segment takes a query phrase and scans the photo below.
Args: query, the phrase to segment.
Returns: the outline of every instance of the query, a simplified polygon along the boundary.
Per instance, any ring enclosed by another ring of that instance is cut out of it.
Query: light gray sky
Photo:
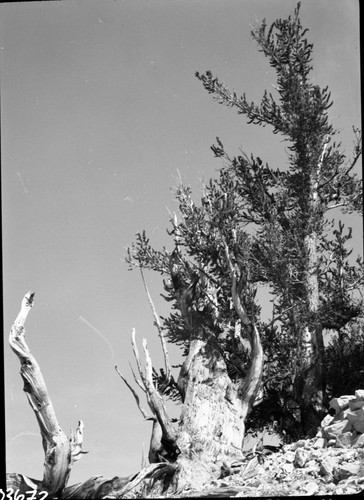
[[[18,358],[9,350],[7,336],[27,290],[35,290],[35,304],[27,321],[27,341],[42,369],[60,424],[66,433],[82,419],[85,425],[84,449],[90,451],[72,469],[70,485],[98,474],[108,477],[130,475],[140,468],[142,445],[148,451],[151,423],[143,421],[132,396],[113,369],[116,362],[123,374],[129,376],[128,360],[133,361],[129,332],[135,327],[139,341],[146,336],[155,365],[163,366],[160,347],[139,273],[128,271],[122,257],[137,231],[146,229],[154,246],[173,248],[166,234],[170,210],[177,210],[170,187],[177,185],[178,171],[199,196],[202,180],[209,180],[221,165],[209,150],[218,135],[231,154],[237,154],[240,147],[277,167],[283,165],[285,144],[268,129],[246,125],[244,118],[212,101],[193,74],[210,70],[239,93],[246,92],[248,99],[259,101],[265,89],[274,90],[275,74],[250,38],[250,24],[267,17],[268,23],[293,12],[296,0],[67,0],[60,2],[3,3],[0,7],[3,243],[4,295],[5,392],[8,472],[19,472],[35,478],[42,478],[43,452],[37,422],[22,389]],[[359,21],[357,0],[302,0],[301,19],[314,45],[314,80],[321,86],[329,85],[335,103],[329,113],[347,152],[352,146],[351,125],[360,126]],[[169,309],[159,296],[162,291],[160,276],[146,275],[159,314],[166,315]],[[345,218],[356,230],[355,235],[356,254],[362,252],[361,220],[357,217]],[[173,364],[178,362],[178,348],[170,349]]]

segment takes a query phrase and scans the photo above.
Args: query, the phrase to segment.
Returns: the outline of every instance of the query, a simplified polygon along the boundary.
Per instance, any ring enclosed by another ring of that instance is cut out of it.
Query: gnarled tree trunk
[[[25,321],[34,301],[34,293],[28,292],[23,299],[20,311],[10,331],[9,342],[12,349],[19,358],[21,365],[20,373],[24,383],[24,389],[39,424],[45,455],[43,481],[34,481],[19,474],[12,474],[8,476],[8,486],[25,492],[31,489],[45,492],[50,496],[58,496],[64,489],[67,483],[73,462],[79,459],[82,454],[83,426],[81,420],[76,431],[69,439],[58,423],[54,409],[48,394],[47,388],[37,361],[31,353],[25,341]]]
[[[107,479],[97,476],[76,485],[66,487],[72,463],[81,455],[82,435],[82,422],[73,438],[68,439],[57,422],[40,369],[24,341],[24,322],[33,302],[33,294],[27,294],[24,298],[21,311],[11,330],[10,343],[22,364],[21,374],[25,382],[25,389],[40,426],[46,458],[43,481],[36,481],[18,474],[8,474],[8,486],[25,492],[32,488],[60,498],[139,498],[164,494],[173,495],[188,489],[199,490],[212,479],[220,476],[222,468],[243,458],[242,447],[245,429],[245,419],[259,388],[262,374],[263,355],[258,330],[250,321],[243,307],[236,289],[236,270],[232,266],[226,246],[226,257],[232,280],[232,297],[242,330],[251,344],[251,362],[245,378],[235,382],[230,379],[222,351],[215,337],[204,328],[201,320],[206,319],[207,314],[191,310],[186,290],[175,288],[181,313],[190,331],[189,353],[181,369],[178,384],[182,398],[182,410],[178,425],[173,424],[167,413],[162,396],[154,382],[152,364],[145,339],[142,344],[146,361],[143,370],[133,330],[132,342],[140,379],[134,376],[139,386],[143,390],[152,414],[150,418],[141,407],[138,396],[118,370],[119,374],[132,392],[145,419],[154,421],[149,453],[149,464],[132,477]],[[162,340],[163,351],[167,348]]]

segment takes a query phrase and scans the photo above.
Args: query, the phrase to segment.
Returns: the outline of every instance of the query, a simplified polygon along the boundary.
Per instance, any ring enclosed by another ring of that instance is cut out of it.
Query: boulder
[[[364,434],[360,434],[358,435],[353,435],[352,446],[354,448],[359,448],[364,447]]]
[[[336,442],[336,446],[340,448],[350,448],[352,445],[352,432],[348,431],[350,432],[345,432],[337,436]]]
[[[335,438],[336,439],[338,435],[349,431],[352,429],[352,425],[347,419],[343,419],[345,420],[338,421],[328,426],[324,427],[323,432],[324,430],[324,435],[327,439],[331,439]]]
[[[352,410],[356,410],[364,407],[364,400],[363,400],[356,398],[349,401],[349,409]]]
[[[320,467],[319,471],[320,475],[325,476],[330,476],[333,472],[334,468],[337,466],[337,462],[331,457],[324,457],[321,461],[320,463]]]
[[[323,438],[324,437],[320,437],[314,442],[313,447],[313,448],[317,449],[324,448],[327,446],[327,439]]]
[[[285,452],[284,458],[287,463],[293,463],[295,458],[295,453],[292,451],[289,451]]]
[[[346,395],[338,398],[334,398],[329,402],[329,406],[335,410],[336,414],[337,414],[344,409],[349,407],[349,401],[356,398],[356,396],[352,395]]]
[[[305,463],[308,461],[309,457],[309,451],[308,451],[301,447],[300,447],[296,449],[294,460],[295,465],[296,465],[301,468],[304,467]]]
[[[364,421],[358,421],[353,423],[353,426],[356,431],[360,433],[364,433]]]
[[[350,476],[354,476],[358,475],[360,465],[356,463],[346,463],[348,464],[343,464],[339,465],[334,469],[333,474],[334,480],[337,482],[344,480],[350,477]]]
[[[303,439],[300,440],[296,442],[291,445],[291,450],[294,451],[299,448],[302,448],[306,446],[307,445],[307,441]]]
[[[334,416],[327,414],[321,422],[320,426],[323,428],[331,424],[334,419]]]
[[[360,400],[364,401],[364,390],[361,390],[359,389],[355,391],[355,397],[358,399],[356,400]]]
[[[347,415],[346,418],[352,425],[357,432],[362,433],[364,432],[364,408],[359,408],[361,409],[347,411]]]

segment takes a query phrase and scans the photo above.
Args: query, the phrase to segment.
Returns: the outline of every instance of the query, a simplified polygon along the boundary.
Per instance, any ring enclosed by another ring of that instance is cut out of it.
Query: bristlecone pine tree
[[[133,375],[146,397],[152,416],[143,409],[137,393],[116,367],[118,373],[131,391],[144,418],[154,420],[147,465],[135,477],[110,479],[92,478],[80,485],[65,488],[71,464],[82,452],[82,425],[70,442],[65,441],[54,416],[47,415],[39,421],[44,433],[44,419],[53,418],[52,434],[45,443],[47,473],[43,480],[31,483],[61,498],[133,498],[164,494],[172,495],[190,488],[199,488],[243,460],[242,445],[247,425],[258,430],[275,418],[278,431],[292,438],[313,433],[325,409],[325,368],[323,329],[340,331],[361,315],[362,307],[357,292],[363,281],[360,259],[351,264],[345,245],[350,236],[341,222],[334,230],[334,222],[326,220],[327,211],[340,207],[349,212],[361,209],[361,183],[352,171],[361,154],[360,133],[354,128],[355,143],[352,157],[347,159],[334,139],[336,133],[329,121],[327,111],[331,104],[329,91],[310,82],[312,48],[300,23],[298,3],[293,15],[284,20],[278,20],[267,30],[265,20],[250,33],[277,74],[276,96],[266,91],[259,106],[231,91],[209,72],[195,75],[218,102],[234,108],[252,124],[269,125],[287,141],[289,152],[286,169],[275,169],[253,155],[229,156],[220,140],[211,149],[223,163],[218,178],[204,186],[201,202],[194,202],[190,188],[182,184],[176,189],[180,212],[171,219],[172,250],[154,250],[144,232],[138,234],[136,242],[129,248],[126,259],[130,266],[140,269],[161,341],[166,367],[157,371],[153,366],[144,340],[145,365],[143,369],[134,332],[132,342],[140,379]],[[172,312],[168,318],[158,318],[144,278],[143,269],[155,270],[164,276],[165,299],[171,302]],[[261,286],[269,287],[274,303],[273,318],[263,323],[257,292]],[[182,346],[183,360],[177,380],[172,377],[166,342]],[[23,333],[25,316],[20,314],[22,320],[13,325],[11,341],[26,374],[30,361],[16,346]],[[177,423],[169,417],[164,402],[167,397],[181,404],[181,414]],[[15,474],[9,476],[9,485],[28,489],[29,479]],[[42,401],[29,397],[38,417]],[[32,306],[33,295],[24,298],[23,309]]]

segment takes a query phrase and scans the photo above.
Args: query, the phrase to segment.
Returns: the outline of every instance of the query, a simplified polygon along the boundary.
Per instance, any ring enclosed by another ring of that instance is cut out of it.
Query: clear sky
[[[69,485],[98,474],[108,477],[129,475],[139,470],[143,443],[148,451],[151,422],[144,422],[131,395],[113,369],[115,364],[129,377],[128,361],[133,361],[130,333],[135,326],[138,340],[146,336],[155,365],[163,364],[153,320],[138,272],[129,272],[123,258],[136,232],[146,229],[154,246],[173,248],[165,230],[169,219],[169,212],[178,209],[170,188],[178,184],[178,176],[191,185],[198,198],[202,180],[209,180],[221,165],[209,149],[219,135],[230,154],[238,154],[239,148],[259,156],[273,167],[284,166],[285,144],[269,130],[246,124],[243,117],[213,102],[193,73],[210,70],[239,93],[246,92],[248,99],[259,101],[265,88],[274,91],[275,74],[250,38],[250,24],[265,17],[268,23],[293,12],[296,0],[66,0],[61,2],[1,3],[0,14],[3,250],[6,433],[7,437],[7,471],[42,478],[44,458],[38,426],[22,388],[18,360],[8,346],[8,332],[18,312],[23,295],[29,290],[35,290],[35,305],[26,322],[27,341],[42,369],[60,424],[66,433],[82,419],[85,425],[84,449],[90,452],[74,465]],[[358,0],[302,0],[301,23],[310,29],[309,38],[314,44],[314,80],[321,86],[329,85],[335,103],[329,114],[348,153],[352,145],[351,125],[360,126],[359,38]],[[162,291],[160,276],[147,273],[147,280],[160,315],[166,315],[169,309],[159,295]],[[344,219],[354,226],[356,253],[362,252],[361,220],[352,216]],[[173,364],[179,361],[177,348],[169,349]]]

